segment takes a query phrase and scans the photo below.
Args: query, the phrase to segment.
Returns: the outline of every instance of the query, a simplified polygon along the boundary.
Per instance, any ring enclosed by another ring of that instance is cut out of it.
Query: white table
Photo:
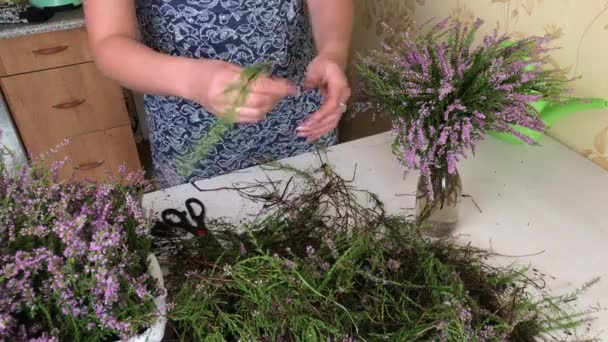
[[[547,278],[549,289],[560,294],[574,290],[593,278],[602,277],[601,281],[582,296],[577,303],[577,309],[583,309],[592,306],[608,307],[608,191],[608,173],[591,162],[546,136],[539,147],[512,145],[490,138],[479,146],[476,157],[470,157],[459,165],[464,192],[472,197],[479,206],[481,213],[470,200],[464,199],[459,227],[455,234],[462,240],[504,255],[517,256],[497,258],[495,262],[527,264],[555,279]],[[391,136],[387,133],[332,147],[328,153],[329,162],[346,178],[350,178],[357,164],[356,186],[377,193],[390,213],[414,208],[414,196],[396,196],[414,193],[418,176],[417,171],[412,171],[406,176],[390,151]],[[256,213],[257,206],[245,202],[235,191],[199,192],[190,183],[173,188],[148,194],[144,197],[144,206],[155,214],[168,207],[181,208],[188,197],[198,197],[207,206],[209,218],[228,218],[235,222]],[[197,186],[208,189],[230,186],[236,183],[264,180],[265,176],[259,166],[245,170],[198,182]],[[608,311],[603,310],[595,315],[594,330],[604,340],[608,340]],[[297,167],[306,168],[319,163],[315,154],[306,154],[282,161]],[[271,178],[283,177],[276,174]]]

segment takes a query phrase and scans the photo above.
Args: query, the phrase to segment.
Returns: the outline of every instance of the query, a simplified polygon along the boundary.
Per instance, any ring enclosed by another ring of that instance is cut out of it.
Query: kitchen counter
[[[460,222],[456,234],[459,242],[489,249],[500,255],[492,259],[492,263],[530,265],[547,276],[547,288],[557,294],[569,293],[600,276],[601,281],[579,297],[575,304],[578,310],[608,305],[608,247],[608,217],[605,212],[608,201],[608,173],[588,160],[548,137],[544,137],[540,147],[512,145],[493,139],[488,139],[479,145],[476,157],[470,157],[459,165],[464,193],[472,197],[463,199]],[[391,136],[387,133],[332,147],[327,154],[329,163],[346,178],[351,178],[356,167],[355,185],[359,188],[374,191],[385,204],[388,211],[394,213],[412,211],[418,171],[411,171],[404,178],[404,173],[391,152]],[[208,218],[226,218],[235,223],[257,213],[259,207],[243,199],[233,191],[217,191],[201,192],[189,183],[169,189],[146,194],[143,205],[154,215],[168,207],[184,209],[184,201],[190,197],[197,197],[206,205]],[[215,189],[267,178],[259,166],[195,183],[200,189]],[[597,319],[592,327],[601,341],[607,340],[608,311],[603,310],[594,315]],[[298,168],[308,168],[319,163],[318,155],[305,154],[283,161]],[[269,172],[270,179],[285,179],[284,172]]]
[[[85,24],[84,15],[81,7],[73,10],[57,12],[51,19],[45,22],[41,23],[6,24],[0,24],[0,39],[13,38],[23,36],[55,31],[72,29],[84,26]]]

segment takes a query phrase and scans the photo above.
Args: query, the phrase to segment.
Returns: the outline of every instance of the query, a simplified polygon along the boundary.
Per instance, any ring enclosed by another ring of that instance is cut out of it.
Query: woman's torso
[[[176,56],[219,59],[243,66],[265,63],[270,64],[274,75],[292,80],[301,86],[307,67],[314,57],[314,45],[309,21],[305,11],[305,0],[136,0],[138,19],[143,43],[161,52]],[[221,140],[199,163],[190,176],[185,177],[177,173],[176,161],[191,159],[193,147],[203,138],[217,119],[198,104],[186,99],[168,96],[146,96],[146,107],[155,173],[159,186],[163,188],[180,184],[193,179],[206,178],[255,165],[266,161],[281,159],[313,150],[313,146],[295,134],[296,128],[312,113],[319,109],[321,100],[318,90],[303,90],[300,96],[284,98],[263,121],[253,124],[239,125],[222,136]],[[330,145],[336,142],[336,135],[332,133],[325,136],[319,143]]]
[[[195,58],[206,58],[219,59],[243,66],[255,64],[268,63],[272,65],[274,73],[280,76],[293,78],[299,82],[305,71],[305,68],[314,56],[314,46],[309,23],[305,12],[306,8],[304,0],[136,0],[138,18],[143,42],[154,49],[171,55]]]

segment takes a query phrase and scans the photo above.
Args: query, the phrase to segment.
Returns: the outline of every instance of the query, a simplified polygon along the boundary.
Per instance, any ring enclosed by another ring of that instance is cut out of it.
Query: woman
[[[335,130],[351,93],[345,74],[353,17],[353,0],[84,0],[84,6],[91,46],[99,69],[107,76],[132,89],[145,93],[145,106],[151,134],[152,156],[156,179],[160,188],[178,185],[194,179],[203,178],[310,151],[316,143],[330,145],[336,142]],[[178,163],[192,158],[194,147],[206,134],[214,123],[233,103],[224,97],[225,90],[239,79],[244,66],[266,63],[271,64],[271,74],[255,81],[245,104],[239,108],[236,128],[226,133],[188,176],[178,173]]]

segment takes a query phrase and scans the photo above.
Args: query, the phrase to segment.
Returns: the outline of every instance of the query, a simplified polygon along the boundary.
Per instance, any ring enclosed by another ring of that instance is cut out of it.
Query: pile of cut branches
[[[576,330],[588,323],[589,312],[571,312],[566,304],[578,295],[551,296],[542,289],[542,280],[528,275],[525,269],[492,266],[487,260],[492,253],[468,245],[462,246],[446,240],[430,241],[424,238],[409,218],[388,215],[376,195],[355,188],[352,182],[341,177],[325,162],[320,168],[307,171],[298,170],[282,165],[276,167],[292,174],[288,181],[260,183],[255,187],[233,188],[250,200],[264,203],[261,218],[238,227],[222,222],[211,225],[212,234],[185,241],[175,260],[179,267],[168,280],[173,299],[170,316],[171,324],[181,340],[206,341],[513,341],[561,340],[564,335],[574,339]]]

